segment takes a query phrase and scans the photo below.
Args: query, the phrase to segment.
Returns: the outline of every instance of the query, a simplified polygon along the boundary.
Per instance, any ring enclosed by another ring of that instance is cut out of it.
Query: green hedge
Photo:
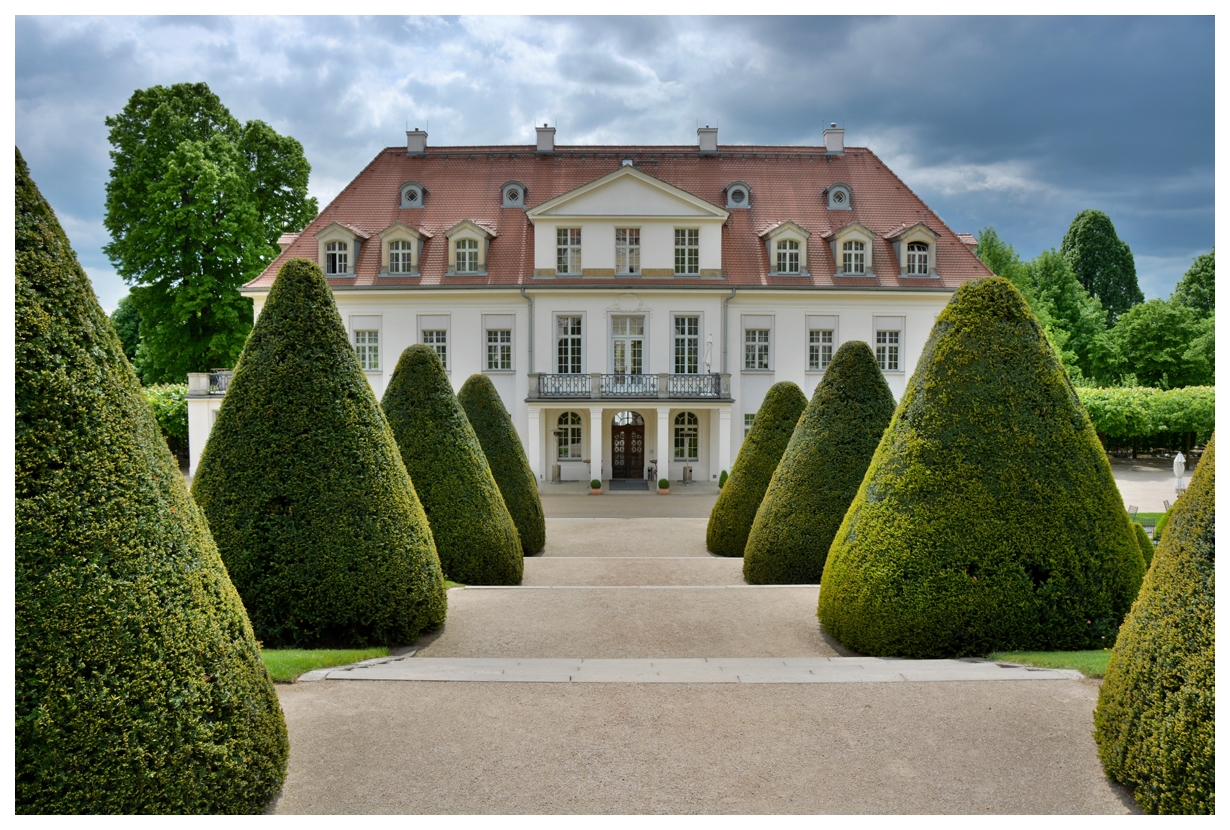
[[[282,266],[240,357],[193,481],[193,493],[206,513],[223,558],[249,612],[258,637],[272,648],[341,648],[406,644],[443,622],[447,607],[443,578],[427,520],[405,470],[387,422],[353,351],[326,280],[315,262],[295,258]]]
[[[440,359],[431,347],[420,343],[403,351],[381,402],[404,461],[428,517],[444,571],[449,579],[468,585],[519,585],[523,571],[523,554],[515,526],[474,431],[454,393]]]
[[[186,457],[188,452],[187,384],[159,384],[145,387],[144,394],[154,413],[155,418],[169,447],[177,456]]]
[[[797,425],[760,504],[745,548],[743,572],[747,582],[755,584],[819,583],[832,539],[855,495],[894,410],[895,401],[869,345],[859,340],[841,344]]]
[[[807,405],[807,400],[800,388],[792,382],[784,381],[773,385],[766,395],[739,452],[726,483],[720,492],[708,522],[706,541],[709,550],[719,556],[742,557],[760,503],[804,409]]]
[[[1155,546],[1152,540],[1142,524],[1134,521],[1132,524],[1142,556],[1144,560],[1146,571],[1151,564],[1155,548]]]
[[[964,283],[938,318],[915,371],[830,550],[817,608],[823,626],[851,649],[875,656],[952,657],[1010,650],[1076,650],[1110,646],[1140,584],[1145,566],[1104,452],[1057,357],[1018,290],[1006,278],[990,277]]]
[[[1148,439],[1180,437],[1180,441],[1166,441],[1173,446],[1181,442],[1181,436],[1189,434],[1199,443],[1207,440],[1215,425],[1215,387],[1201,386],[1165,390],[1147,387],[1101,388],[1077,388],[1077,393],[1088,413],[1096,432],[1108,442],[1127,442],[1133,439]]]
[[[1215,813],[1215,481],[1214,446],[1211,440],[1185,494],[1179,498],[1169,527],[1111,655],[1094,715],[1095,737],[1103,766],[1110,777],[1133,788],[1137,802],[1147,813]]]
[[[475,374],[465,381],[457,397],[478,439],[507,508],[515,524],[524,555],[533,555],[542,551],[545,545],[545,518],[536,479],[509,413],[490,378],[482,374]]]
[[[287,735],[279,703],[239,597],[231,583],[201,513],[191,498],[113,329],[51,208],[39,193],[19,152],[16,157],[14,648],[16,813],[258,813],[281,788],[288,756]]]

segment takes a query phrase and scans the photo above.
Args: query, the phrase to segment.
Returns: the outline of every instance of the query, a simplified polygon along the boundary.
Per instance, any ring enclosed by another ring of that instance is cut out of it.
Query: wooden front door
[[[612,429],[612,479],[638,479],[644,477],[644,425],[614,425]]]

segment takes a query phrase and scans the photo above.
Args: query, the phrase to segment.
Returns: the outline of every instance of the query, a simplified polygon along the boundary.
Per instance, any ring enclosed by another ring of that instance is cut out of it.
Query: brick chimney
[[[718,129],[707,126],[697,129],[699,150],[700,154],[711,154],[717,152],[717,139]]]
[[[407,155],[425,155],[426,151],[427,132],[420,130],[416,127],[414,131],[406,130],[407,142]]]
[[[550,154],[554,153],[555,135],[556,129],[544,123],[542,127],[536,127],[537,140],[536,145],[536,151],[540,154]]]
[[[838,128],[834,121],[823,133],[826,151],[829,154],[844,154],[844,128]]]

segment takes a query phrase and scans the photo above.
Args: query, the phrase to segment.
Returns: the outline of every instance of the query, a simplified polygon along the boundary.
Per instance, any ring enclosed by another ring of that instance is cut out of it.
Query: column
[[[670,407],[658,407],[657,412],[657,437],[658,479],[669,478],[670,474],[669,464],[673,449],[670,441],[669,420]]]
[[[542,436],[541,407],[529,406],[527,414],[528,419],[527,434],[527,456],[536,479],[540,484],[545,481],[542,454]]]
[[[729,475],[731,462],[731,419],[732,415],[730,406],[724,406],[719,409],[719,467],[718,476],[724,469]]]
[[[590,436],[591,440],[590,461],[590,480],[596,479],[603,480],[604,476],[602,463],[603,459],[603,409],[599,407],[589,408],[590,416]]]

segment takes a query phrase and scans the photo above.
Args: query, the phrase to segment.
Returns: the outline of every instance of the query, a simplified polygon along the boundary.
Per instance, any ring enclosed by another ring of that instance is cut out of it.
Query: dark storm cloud
[[[1214,51],[1212,18],[365,18],[16,18],[16,133],[37,182],[57,209],[108,308],[126,291],[99,248],[108,240],[101,224],[109,150],[103,118],[120,110],[135,88],[205,80],[240,120],[258,118],[301,141],[313,166],[312,190],[323,202],[337,193],[382,146],[399,143],[405,127],[429,127],[431,144],[529,143],[534,122],[557,122],[559,142],[693,143],[697,123],[720,124],[721,143],[818,143],[828,121],[842,122],[850,144],[869,146],[958,231],[992,225],[1026,257],[1059,243],[1074,214],[1089,206],[1106,211],[1134,252],[1146,296],[1166,296],[1192,257],[1213,246]]]

